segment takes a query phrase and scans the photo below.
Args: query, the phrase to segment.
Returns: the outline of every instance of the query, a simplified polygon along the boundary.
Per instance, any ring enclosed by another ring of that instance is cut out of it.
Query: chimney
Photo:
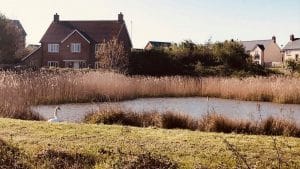
[[[293,33],[291,36],[290,34],[290,40],[293,41],[295,40]]]
[[[54,21],[55,23],[59,22],[59,15],[56,13],[54,16]]]
[[[276,36],[273,36],[272,39],[275,44],[276,42]]]
[[[124,14],[123,16],[122,11],[119,15],[118,13],[118,21],[120,22],[124,22]]]

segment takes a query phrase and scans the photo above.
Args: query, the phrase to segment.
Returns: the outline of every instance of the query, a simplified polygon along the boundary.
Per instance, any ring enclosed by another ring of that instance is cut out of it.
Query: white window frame
[[[81,51],[81,43],[71,43],[70,47],[71,46],[70,48],[72,53],[80,53]]]
[[[49,44],[48,45],[48,53],[59,53],[59,44],[51,43]]]
[[[48,61],[48,67],[51,68],[55,68],[59,67],[59,62],[57,61]]]
[[[287,56],[291,56],[291,51],[290,50],[286,50],[286,54]]]

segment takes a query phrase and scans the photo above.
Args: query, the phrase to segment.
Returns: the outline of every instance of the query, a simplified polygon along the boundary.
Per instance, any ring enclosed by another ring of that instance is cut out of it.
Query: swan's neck
[[[54,118],[58,118],[57,117],[58,110],[55,110],[54,114]]]

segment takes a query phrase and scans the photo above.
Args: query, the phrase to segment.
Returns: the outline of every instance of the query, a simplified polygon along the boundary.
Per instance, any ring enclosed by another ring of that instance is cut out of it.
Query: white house
[[[285,61],[291,59],[296,61],[300,61],[300,38],[295,38],[294,35],[291,35],[290,38],[290,40],[283,49],[284,57],[284,59]]]
[[[251,52],[250,50],[250,54],[249,52],[250,56],[252,56],[253,62],[261,65],[264,65],[264,52],[265,50],[264,45],[258,45],[260,44],[256,45],[255,46],[254,48]]]
[[[264,40],[243,41],[241,41],[241,44],[244,46],[246,53],[250,54],[252,56],[253,62],[261,65],[268,66],[273,66],[282,65],[283,60],[280,47],[277,45],[275,36],[273,36],[272,39]]]

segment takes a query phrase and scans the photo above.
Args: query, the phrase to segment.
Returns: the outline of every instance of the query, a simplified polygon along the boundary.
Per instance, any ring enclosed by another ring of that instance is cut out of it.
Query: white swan
[[[57,114],[60,109],[61,111],[60,107],[56,107],[54,113],[54,118],[48,120],[48,122],[53,123],[57,123],[61,121],[59,120]]]

